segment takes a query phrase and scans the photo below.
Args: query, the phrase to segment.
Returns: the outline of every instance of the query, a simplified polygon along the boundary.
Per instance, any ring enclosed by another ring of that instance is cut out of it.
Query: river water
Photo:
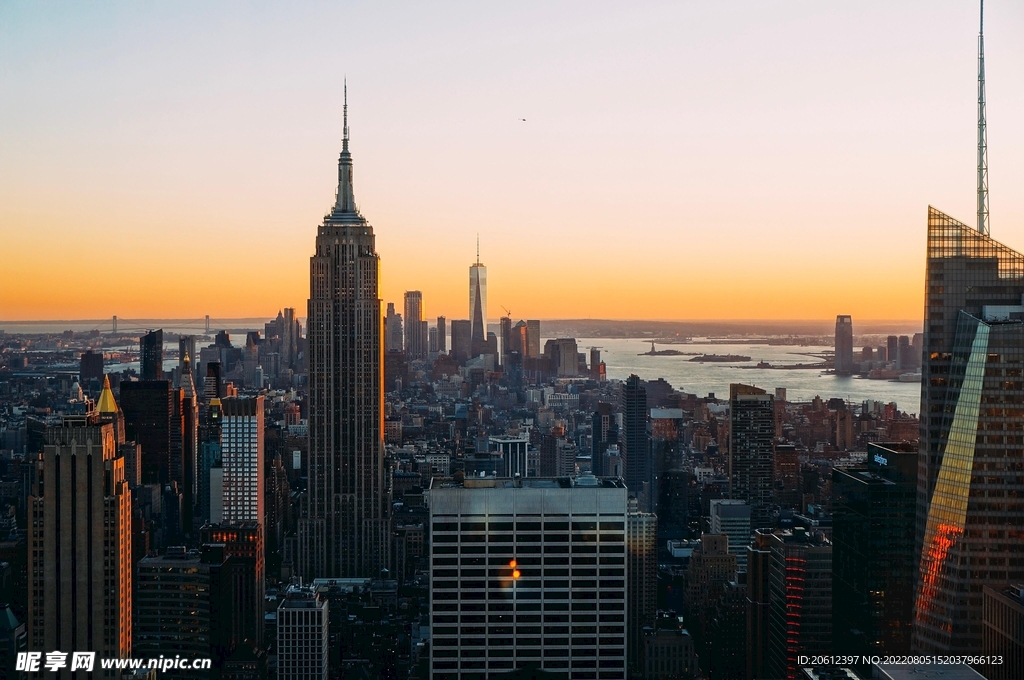
[[[822,360],[815,355],[833,349],[821,346],[789,346],[758,344],[719,344],[696,341],[688,344],[657,344],[657,350],[669,349],[698,354],[738,355],[749,356],[751,361],[732,363],[690,362],[692,355],[674,356],[638,356],[651,349],[650,340],[636,339],[577,338],[579,352],[586,352],[589,363],[589,347],[600,347],[609,379],[625,379],[632,373],[645,380],[665,379],[678,390],[703,396],[713,393],[720,398],[727,398],[730,382],[751,384],[772,392],[778,387],[786,388],[788,401],[807,401],[818,395],[824,399],[839,397],[858,403],[868,399],[887,403],[895,401],[901,410],[917,414],[920,401],[920,384],[831,375],[819,369],[755,369],[757,362],[765,361],[775,366],[817,363]]]

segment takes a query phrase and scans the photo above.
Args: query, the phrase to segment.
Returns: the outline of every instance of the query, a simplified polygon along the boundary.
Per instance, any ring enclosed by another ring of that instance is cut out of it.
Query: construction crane
[[[511,311],[503,306],[500,307],[505,311],[508,318],[511,319],[512,317]]]

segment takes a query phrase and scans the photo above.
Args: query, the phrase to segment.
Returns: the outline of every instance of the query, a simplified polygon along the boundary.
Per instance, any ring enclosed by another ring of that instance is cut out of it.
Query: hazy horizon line
[[[629,318],[557,317],[549,318],[539,317],[540,321],[565,323],[572,322],[598,322],[619,323],[624,322],[643,323],[822,323],[835,321],[831,317],[813,318],[680,318],[676,319],[654,318]],[[93,322],[112,323],[112,317],[97,318],[21,319],[0,319],[0,324],[33,324],[88,323]],[[205,321],[205,316],[199,317],[172,317],[118,318],[119,323],[155,321],[167,322],[194,321]],[[923,324],[923,319],[891,318],[853,318],[862,323],[912,323]],[[259,320],[263,319],[274,320],[276,315],[265,316],[210,317],[210,321],[226,322]],[[502,316],[493,319],[489,318],[487,322],[499,322]],[[450,321],[459,317],[445,317]],[[303,319],[307,316],[297,316],[296,319]],[[524,315],[522,319],[531,318]]]

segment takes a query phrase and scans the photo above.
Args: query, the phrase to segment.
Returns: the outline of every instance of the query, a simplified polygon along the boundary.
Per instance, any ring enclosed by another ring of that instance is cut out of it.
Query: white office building
[[[583,476],[576,479],[549,478],[433,480],[429,495],[431,522],[431,677],[435,680],[452,678],[482,680],[530,663],[575,680],[619,680],[626,677],[626,643],[627,583],[626,542],[627,490],[621,480]]]
[[[329,623],[328,602],[310,589],[291,586],[277,611],[278,680],[328,680],[328,657]]]
[[[737,556],[737,570],[746,571],[747,548],[751,540],[751,508],[749,504],[740,500],[730,499],[714,499],[710,501],[710,529],[712,534],[726,534],[728,538],[728,551]]]
[[[228,397],[221,400],[222,414],[221,442],[222,448],[223,488],[222,522],[233,523],[248,521],[264,522],[264,473],[263,469],[264,449],[264,396],[251,397]]]

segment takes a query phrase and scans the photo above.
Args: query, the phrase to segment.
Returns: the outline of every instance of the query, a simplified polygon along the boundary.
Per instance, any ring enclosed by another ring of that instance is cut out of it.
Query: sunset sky
[[[316,227],[333,201],[342,128],[342,81],[347,74],[356,202],[375,230],[382,267],[382,298],[399,304],[404,290],[422,289],[426,317],[467,318],[468,274],[478,232],[489,281],[489,313],[496,319],[507,306],[516,318],[817,319],[844,313],[871,319],[917,319],[922,311],[926,211],[929,203],[970,225],[975,223],[977,2],[965,0],[778,2],[559,3],[80,2],[0,2],[0,319],[270,317],[290,305],[304,317]],[[1024,4],[1007,0],[985,3],[992,237],[1024,251]]]

